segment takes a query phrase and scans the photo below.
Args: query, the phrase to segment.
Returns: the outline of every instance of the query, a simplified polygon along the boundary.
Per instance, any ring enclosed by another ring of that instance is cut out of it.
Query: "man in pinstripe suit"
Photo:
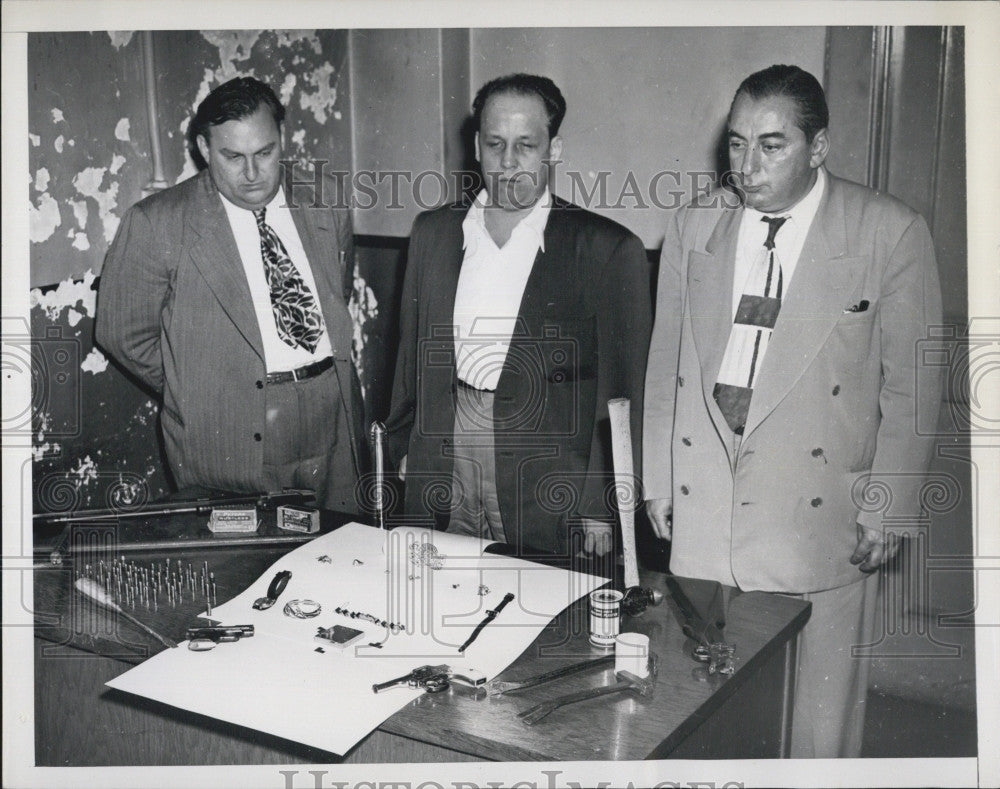
[[[349,215],[329,193],[299,206],[282,190],[281,129],[285,111],[270,88],[254,78],[236,78],[216,88],[198,107],[190,133],[208,167],[197,176],[139,202],[128,211],[103,265],[96,339],[131,373],[162,396],[161,420],[167,457],[177,485],[246,492],[275,491],[287,486],[314,489],[320,506],[343,511],[355,511],[354,488],[358,475],[357,435],[358,389],[351,358],[352,325],[347,306],[351,281],[352,233]]]

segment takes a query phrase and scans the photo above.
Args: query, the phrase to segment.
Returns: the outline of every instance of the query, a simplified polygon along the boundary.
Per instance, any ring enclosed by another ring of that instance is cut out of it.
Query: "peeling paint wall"
[[[88,270],[99,275],[104,256],[125,210],[140,198],[152,177],[151,145],[145,100],[141,36],[128,32],[30,34],[29,41],[29,138],[31,286],[50,286],[68,278],[81,279]],[[286,154],[305,162],[315,158],[327,160],[331,169],[348,169],[351,142],[346,61],[347,31],[161,31],[153,34],[159,126],[166,178],[171,185],[196,173],[196,168],[187,151],[186,132],[196,106],[216,86],[236,76],[255,76],[271,85],[286,105]]]
[[[140,495],[153,499],[169,491],[157,430],[158,406],[154,398],[127,379],[93,344],[94,311],[96,298],[95,275],[91,269],[81,280],[66,279],[56,287],[31,290],[31,335],[33,339],[33,367],[40,372],[33,377],[33,485],[35,509],[103,508],[110,505],[109,494],[125,485],[136,488]]]
[[[29,209],[32,286],[54,285],[68,279],[81,279],[88,271],[98,275],[108,245],[129,202],[138,196],[151,170],[138,35],[99,33],[31,33],[28,46],[29,92],[28,112],[29,130],[28,152],[31,202]]]
[[[348,169],[350,162],[351,139],[346,60],[348,50],[346,31],[316,30],[288,31],[165,31],[154,34],[157,55],[161,134],[164,150],[166,177],[170,184],[195,174],[195,166],[185,148],[185,136],[195,109],[214,87],[234,77],[253,76],[266,82],[274,89],[286,108],[285,155],[304,161],[314,159],[328,160],[330,169]],[[168,58],[162,55],[167,52],[185,54]]]
[[[129,486],[152,498],[166,493],[170,486],[160,444],[157,401],[94,347],[93,332],[98,282],[103,259],[125,211],[142,197],[154,174],[140,33],[112,32],[30,34],[28,46],[29,86],[29,203],[32,354],[36,371],[33,389],[33,479],[35,507],[48,510],[109,506],[108,493]],[[167,183],[174,184],[197,172],[187,149],[186,131],[197,104],[215,87],[234,76],[254,76],[272,85],[286,106],[286,154],[301,161],[325,159],[330,169],[347,169],[352,158],[346,60],[347,31],[291,31],[174,31],[153,33],[159,129]],[[365,324],[377,316],[377,300],[363,281],[357,282],[362,297],[351,309],[358,322],[356,354],[363,365],[361,344],[369,332]]]

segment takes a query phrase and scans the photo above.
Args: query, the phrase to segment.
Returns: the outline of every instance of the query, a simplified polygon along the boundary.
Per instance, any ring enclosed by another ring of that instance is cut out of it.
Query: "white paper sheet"
[[[428,663],[473,668],[492,678],[513,662],[561,610],[607,580],[482,551],[488,542],[419,528],[399,528],[388,532],[353,523],[306,543],[277,561],[244,592],[213,611],[213,618],[225,624],[254,624],[256,635],[206,652],[192,652],[185,647],[163,651],[106,684],[111,687],[342,754],[386,719],[422,693],[416,689],[394,688],[374,695],[370,687]],[[317,653],[316,630],[337,623],[366,631],[363,640],[343,650],[328,646]],[[265,595],[272,578],[280,570],[291,570],[292,577],[275,606],[263,612],[252,608],[253,601]],[[294,599],[311,599],[323,606],[319,617],[300,620],[283,615],[284,603]],[[484,617],[510,591],[516,596],[461,655],[457,650]],[[409,545],[432,543],[444,563],[438,570],[412,563]],[[405,631],[395,634],[378,625],[334,613],[337,606],[405,625]]]

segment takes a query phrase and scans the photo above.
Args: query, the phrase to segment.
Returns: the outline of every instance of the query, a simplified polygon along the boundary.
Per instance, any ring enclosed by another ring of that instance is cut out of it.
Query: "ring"
[[[304,619],[313,618],[319,615],[322,609],[318,602],[308,599],[294,599],[289,601],[284,605],[283,613],[288,616],[300,619]]]

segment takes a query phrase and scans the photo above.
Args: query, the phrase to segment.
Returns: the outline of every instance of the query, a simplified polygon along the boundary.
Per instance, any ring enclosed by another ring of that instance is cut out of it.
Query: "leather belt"
[[[302,381],[316,376],[324,372],[333,366],[333,356],[293,370],[269,373],[266,378],[268,384],[280,384],[295,381]]]

